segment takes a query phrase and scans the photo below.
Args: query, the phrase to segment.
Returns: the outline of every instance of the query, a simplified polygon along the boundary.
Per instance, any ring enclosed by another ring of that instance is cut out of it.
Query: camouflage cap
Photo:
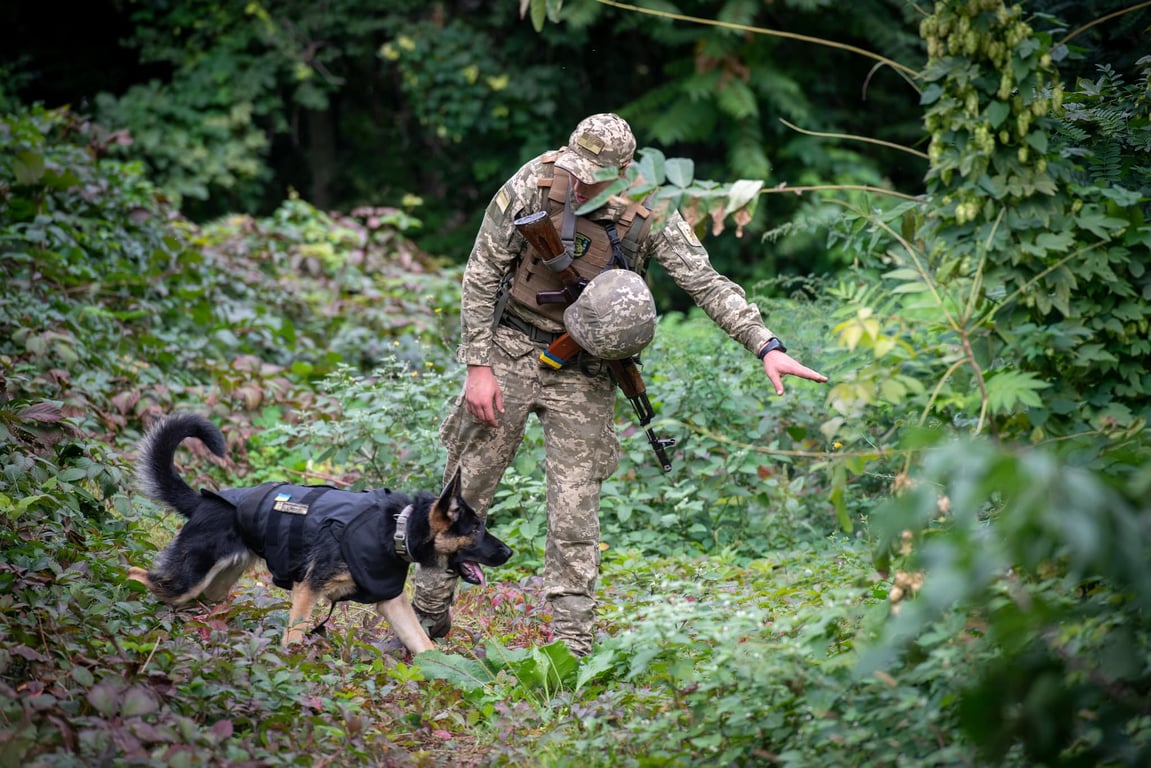
[[[643,278],[633,271],[624,269],[609,269],[594,277],[584,289],[579,298],[564,311],[564,324],[571,337],[586,351],[596,357],[611,360],[628,358],[637,354],[650,343],[654,336],[656,323],[656,310],[653,298]]]
[[[636,141],[628,123],[622,118],[613,113],[602,113],[589,116],[580,122],[570,136],[567,146],[561,150],[556,160],[556,166],[568,171],[583,183],[593,184],[604,179],[597,178],[597,172],[607,169],[617,172],[631,161],[636,147]]]

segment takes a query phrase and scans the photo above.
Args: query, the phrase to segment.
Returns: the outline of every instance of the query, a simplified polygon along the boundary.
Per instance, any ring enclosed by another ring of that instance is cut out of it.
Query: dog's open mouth
[[[469,583],[482,586],[486,584],[486,580],[482,569],[479,564],[473,561],[459,561],[454,566],[462,579]]]

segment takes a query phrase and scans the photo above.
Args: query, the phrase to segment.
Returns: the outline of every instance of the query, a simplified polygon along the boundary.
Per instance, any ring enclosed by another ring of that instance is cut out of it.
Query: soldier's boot
[[[455,575],[440,570],[426,570],[421,568],[416,572],[414,580],[415,588],[412,600],[413,609],[429,637],[433,640],[445,637],[452,628],[451,607],[454,601],[458,580]]]
[[[450,607],[443,611],[438,613],[425,613],[417,608],[415,610],[416,616],[430,639],[435,640],[446,637],[452,628],[452,621],[451,610]]]
[[[549,598],[552,615],[553,631],[555,639],[563,641],[570,651],[577,656],[586,656],[591,652],[594,640],[593,629],[595,621],[595,600],[588,597],[571,595]]]

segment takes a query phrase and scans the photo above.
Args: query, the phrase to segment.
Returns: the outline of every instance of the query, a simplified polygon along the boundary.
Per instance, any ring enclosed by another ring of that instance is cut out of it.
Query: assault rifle
[[[536,292],[536,304],[571,304],[577,299],[588,282],[572,265],[574,258],[573,254],[567,250],[546,211],[540,211],[515,220],[514,224],[520,233],[540,256],[544,264],[551,272],[558,273],[564,288],[559,290],[541,291]]]
[[[566,248],[545,210],[515,220],[514,225],[540,256],[546,266],[558,275],[563,285],[562,290],[540,291],[536,294],[537,304],[563,303],[570,304],[576,300],[588,283],[572,265],[573,256]],[[646,394],[646,388],[634,358],[605,361],[614,380],[633,407],[664,472],[672,470],[666,449],[675,445],[675,439],[657,437],[649,425],[656,413]],[[541,363],[558,370],[576,358],[582,348],[566,331],[552,342],[540,358]]]

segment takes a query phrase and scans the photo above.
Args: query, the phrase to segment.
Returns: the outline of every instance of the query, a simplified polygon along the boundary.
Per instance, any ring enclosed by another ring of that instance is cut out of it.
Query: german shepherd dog
[[[253,488],[195,492],[180,476],[175,467],[176,448],[187,438],[198,438],[215,456],[225,456],[225,439],[217,427],[200,415],[182,414],[167,417],[150,429],[140,444],[135,471],[143,493],[181,513],[188,520],[148,570],[130,566],[127,578],[144,583],[155,596],[169,605],[182,605],[201,597],[210,602],[223,600],[244,572],[264,560],[276,585],[291,591],[290,616],[282,643],[286,646],[305,637],[304,625],[321,596],[335,603],[344,599],[373,604],[413,655],[434,648],[402,590],[410,563],[453,571],[470,584],[484,584],[482,565],[499,566],[507,562],[513,551],[485,529],[484,522],[460,494],[460,470],[438,496],[423,491],[410,496],[383,489],[352,493],[323,486],[295,486],[271,483]]]

